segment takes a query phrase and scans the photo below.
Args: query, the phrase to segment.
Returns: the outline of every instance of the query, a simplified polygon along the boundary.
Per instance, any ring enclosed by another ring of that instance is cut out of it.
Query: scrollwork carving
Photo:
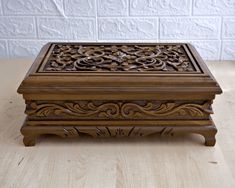
[[[164,101],[166,102],[152,101],[86,101],[52,102],[40,102],[31,102],[27,104],[26,113],[27,115],[37,117],[56,117],[54,116],[63,117],[67,117],[65,116],[74,117],[81,119],[91,118],[96,119],[139,119],[152,118],[177,117],[183,116],[198,117],[202,117],[207,116],[212,113],[211,106],[211,101],[207,101],[202,104],[181,102],[181,103],[176,102],[172,102]]]
[[[195,71],[191,63],[182,46],[183,45],[102,45],[98,46],[94,45],[87,45],[65,44],[56,44],[52,52],[44,67],[43,68],[43,72],[52,71],[61,72],[65,72],[94,71],[102,72],[117,71],[135,71],[139,72],[146,71],[159,71],[182,72],[191,72]]]

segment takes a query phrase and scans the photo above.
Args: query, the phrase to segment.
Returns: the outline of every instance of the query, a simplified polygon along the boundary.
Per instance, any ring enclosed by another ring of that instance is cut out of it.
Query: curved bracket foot
[[[201,134],[204,136],[205,140],[205,146],[214,146],[216,142],[216,140],[215,136],[217,132],[217,130],[215,126],[213,125],[211,126]]]
[[[36,137],[34,136],[24,136],[23,141],[24,145],[27,146],[35,146],[36,141]]]

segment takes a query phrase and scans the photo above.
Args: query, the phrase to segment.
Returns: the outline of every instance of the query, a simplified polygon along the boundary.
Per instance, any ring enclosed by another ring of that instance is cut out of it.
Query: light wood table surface
[[[45,136],[37,141],[36,147],[24,147],[20,132],[20,128],[25,117],[24,112],[25,105],[22,97],[16,93],[17,88],[25,75],[33,60],[0,60],[0,188],[68,188],[72,187],[77,188],[83,187],[94,188],[111,188],[115,187],[120,188],[124,187],[129,188],[215,188],[235,188],[235,152],[235,62],[206,62],[215,77],[221,85],[224,93],[216,98],[213,105],[215,114],[212,116],[218,129],[217,139],[217,143],[215,147],[208,147],[204,146],[204,139],[199,135],[186,135],[182,137],[164,137],[148,138],[139,140],[133,139],[125,139],[121,140],[109,139],[64,139],[54,136]]]

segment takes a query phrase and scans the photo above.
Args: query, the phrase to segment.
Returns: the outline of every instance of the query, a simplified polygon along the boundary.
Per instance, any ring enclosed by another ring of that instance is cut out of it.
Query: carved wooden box
[[[24,137],[24,145],[29,146],[35,145],[35,138],[43,134],[53,134],[63,137],[78,137],[82,136],[99,137],[123,137],[159,135],[173,135],[179,133],[197,133],[204,136],[206,145],[211,146],[215,145],[215,135],[217,131],[210,116],[213,112],[211,105],[215,95],[223,92],[192,45],[188,44],[153,44],[133,44],[81,43],[50,43],[44,46],[17,91],[24,96],[26,104],[26,111],[27,117],[21,130]]]

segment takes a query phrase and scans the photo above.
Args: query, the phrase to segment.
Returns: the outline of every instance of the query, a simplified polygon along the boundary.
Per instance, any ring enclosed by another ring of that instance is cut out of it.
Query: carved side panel
[[[82,127],[78,127],[74,126],[75,127],[64,127],[62,131],[61,129],[60,136],[67,137],[77,137],[81,136],[96,137],[141,137],[155,135],[157,134],[162,135],[174,135],[174,128],[169,127],[165,127],[158,129],[152,129],[148,128],[148,129],[132,126],[134,127],[123,127],[125,128],[117,127],[90,127],[86,128]]]
[[[119,101],[27,101],[26,112],[27,115],[32,118],[60,118],[64,119],[68,118],[79,119],[150,119],[189,118],[204,118],[208,116],[213,113],[211,107],[211,101],[186,102],[184,101]]]
[[[195,133],[200,134],[205,137],[205,145],[210,146],[215,146],[215,135],[217,131],[216,127],[212,124],[207,126],[124,126],[70,126],[60,125],[60,121],[58,121],[58,125],[54,126],[46,125],[48,126],[41,126],[39,121],[37,126],[28,126],[27,123],[22,126],[21,131],[24,137],[23,141],[26,146],[31,146],[35,145],[36,138],[41,135],[46,134],[52,134],[60,136],[64,138],[83,137],[85,136],[88,137],[100,138],[109,137],[115,138],[120,137],[143,137],[161,135],[168,136],[172,136],[178,133]]]

